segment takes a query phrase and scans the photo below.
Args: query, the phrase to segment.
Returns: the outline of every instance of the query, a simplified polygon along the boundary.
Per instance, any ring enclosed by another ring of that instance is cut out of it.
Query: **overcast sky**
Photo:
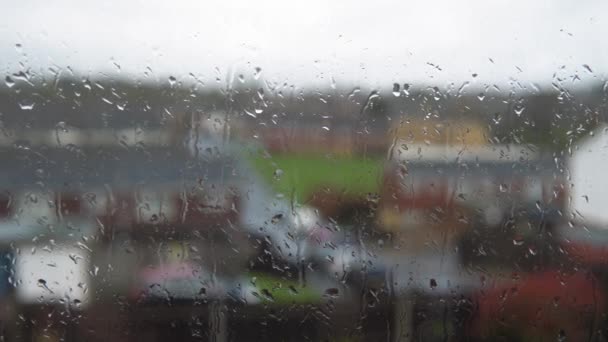
[[[265,1],[237,0],[206,1],[202,0],[168,1],[164,0],[112,1],[60,0],[38,1],[19,0],[4,6],[0,30],[0,73],[10,74],[27,68],[36,73],[44,73],[51,66],[68,75],[68,66],[78,74],[96,77],[143,79],[147,67],[152,69],[151,77],[165,83],[170,74],[183,81],[191,72],[210,86],[226,86],[228,76],[241,74],[250,79],[258,67],[262,69],[261,79],[303,87],[329,87],[334,79],[338,86],[390,88],[394,82],[446,86],[453,81],[457,86],[468,81],[478,85],[493,84],[503,85],[514,79],[524,84],[534,83],[549,88],[555,74],[566,80],[565,86],[574,87],[592,80],[603,82],[608,72],[608,0],[513,0],[355,1],[351,0]],[[577,199],[588,190],[583,184],[598,184],[581,173],[581,186],[574,192]],[[592,200],[598,207],[589,210],[602,211],[608,200],[596,195]]]
[[[348,0],[270,1],[233,0],[211,1],[194,0],[96,1],[68,0],[34,1],[21,0],[4,7],[0,29],[0,71],[7,73],[22,69],[21,63],[36,73],[53,65],[62,69],[68,66],[80,74],[98,75],[102,73],[113,75],[120,72],[113,62],[119,65],[121,76],[142,78],[146,67],[150,67],[159,80],[171,75],[184,79],[191,72],[213,85],[218,75],[223,83],[230,70],[252,77],[255,67],[261,67],[263,79],[300,86],[329,86],[333,79],[340,85],[387,87],[394,82],[447,84],[472,80],[472,73],[479,74],[474,82],[505,84],[511,79],[549,85],[555,72],[567,78],[577,73],[583,82],[596,77],[602,81],[608,70],[608,1],[509,0],[359,1]],[[586,70],[585,63],[593,72]]]

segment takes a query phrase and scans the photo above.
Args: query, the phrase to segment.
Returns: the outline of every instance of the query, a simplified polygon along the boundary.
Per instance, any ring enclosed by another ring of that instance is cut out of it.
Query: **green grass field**
[[[323,299],[323,292],[316,291],[309,287],[301,288],[296,280],[287,280],[267,274],[261,273],[254,273],[252,274],[255,278],[255,287],[259,290],[258,295],[261,300],[267,304],[273,303],[277,305],[300,304],[313,304],[321,302]],[[269,294],[272,298],[267,297],[264,293]]]
[[[269,158],[258,156],[253,157],[253,164],[263,178],[278,192],[290,198],[295,198],[298,202],[302,203],[309,199],[312,193],[323,187],[328,187],[334,190],[354,195],[378,192],[381,179],[382,169],[384,160],[378,157],[365,159],[361,157],[334,157],[330,158],[323,155],[290,155],[276,155]],[[282,174],[277,176],[276,170],[282,170]]]

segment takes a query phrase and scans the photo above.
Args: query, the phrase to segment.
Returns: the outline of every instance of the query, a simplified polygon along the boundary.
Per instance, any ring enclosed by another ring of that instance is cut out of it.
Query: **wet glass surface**
[[[608,242],[606,206],[608,185],[607,60],[608,5],[599,0],[585,3],[451,1],[427,2],[278,2],[116,1],[93,3],[62,0],[51,4],[28,1],[7,5],[0,27],[0,336],[3,341],[555,341],[605,341],[608,333]]]

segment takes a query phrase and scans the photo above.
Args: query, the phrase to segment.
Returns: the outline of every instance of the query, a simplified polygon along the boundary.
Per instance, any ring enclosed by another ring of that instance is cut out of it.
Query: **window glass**
[[[7,341],[462,341],[606,340],[608,320],[608,177],[608,44],[608,2],[500,1],[277,1],[66,1],[41,2],[24,0],[4,5],[0,31],[0,338]]]

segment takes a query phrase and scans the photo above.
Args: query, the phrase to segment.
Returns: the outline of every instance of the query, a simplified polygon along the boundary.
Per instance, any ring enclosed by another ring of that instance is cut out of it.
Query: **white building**
[[[575,215],[577,221],[582,221],[587,224],[608,226],[608,125],[602,125],[597,129],[588,137],[581,141],[573,151],[573,155],[568,164],[571,175],[572,188],[571,189],[571,214]]]

